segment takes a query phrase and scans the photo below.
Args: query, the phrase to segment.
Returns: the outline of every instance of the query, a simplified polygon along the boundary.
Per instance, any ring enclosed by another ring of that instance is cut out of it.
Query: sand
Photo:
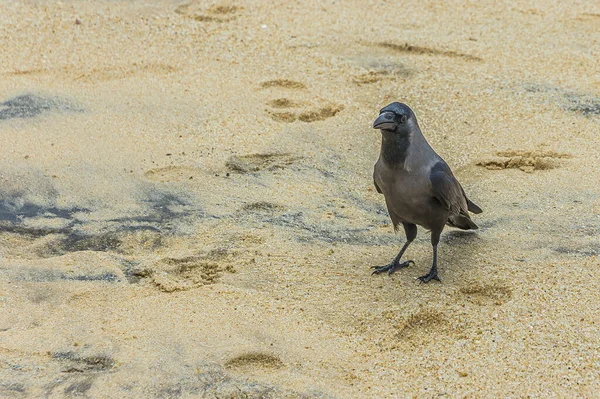
[[[0,133],[3,154],[0,158],[0,397],[199,398],[600,397],[600,278],[598,274],[600,219],[600,8],[593,2],[389,2],[247,1],[243,2],[117,1],[30,1],[0,2]],[[381,197],[372,185],[372,167],[379,154],[380,133],[370,127],[380,108],[395,100],[413,107],[426,137],[452,168],[471,198],[485,210],[473,218],[481,228],[476,232],[445,231],[439,250],[441,283],[419,284],[414,278],[427,272],[432,256],[428,233],[422,229],[406,255],[417,263],[391,276],[370,276],[371,266],[389,263],[404,241],[402,233],[395,236]]]

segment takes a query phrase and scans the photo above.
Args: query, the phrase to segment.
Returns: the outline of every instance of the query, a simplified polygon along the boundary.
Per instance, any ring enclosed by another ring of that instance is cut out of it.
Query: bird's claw
[[[433,274],[429,273],[429,274],[422,276],[421,276],[416,279],[420,280],[421,283],[427,283],[432,280],[437,280],[435,281],[441,282],[441,281],[436,273]]]
[[[393,262],[387,265],[383,266],[372,266],[371,268],[375,269],[372,273],[372,275],[379,274],[387,271],[388,275],[392,274],[399,269],[407,267],[411,264],[415,264],[413,260],[409,260],[401,263],[393,263]]]

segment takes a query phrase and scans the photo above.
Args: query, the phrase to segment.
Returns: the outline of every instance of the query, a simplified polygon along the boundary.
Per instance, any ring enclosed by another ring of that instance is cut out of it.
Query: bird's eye
[[[400,123],[404,124],[407,120],[409,118],[405,115],[402,115],[400,118]]]

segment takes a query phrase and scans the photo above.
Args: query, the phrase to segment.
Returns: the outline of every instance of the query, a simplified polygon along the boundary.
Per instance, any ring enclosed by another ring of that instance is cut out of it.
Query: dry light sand
[[[600,167],[600,4],[592,1],[472,1],[241,1],[237,2],[125,1],[1,1],[0,5],[0,305],[0,398],[275,398],[600,397]],[[417,263],[391,276],[370,276],[370,266],[386,264],[397,252],[405,236],[394,235],[382,198],[372,187],[372,167],[379,154],[380,133],[370,127],[380,108],[392,101],[402,101],[414,108],[426,137],[452,168],[471,198],[483,208],[477,232],[445,231],[439,251],[441,283],[419,284],[414,280],[432,264],[429,236],[423,229],[406,254]]]

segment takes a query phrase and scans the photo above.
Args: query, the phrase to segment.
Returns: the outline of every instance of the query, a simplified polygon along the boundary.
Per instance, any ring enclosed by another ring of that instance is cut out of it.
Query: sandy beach
[[[600,5],[593,2],[514,1],[501,4],[491,1],[302,1],[50,1],[20,0],[0,2],[0,139],[4,151],[0,159],[0,397],[15,398],[490,398],[600,398],[600,56]],[[472,218],[481,229],[469,233],[447,227],[439,247],[440,283],[421,284],[414,279],[430,270],[432,255],[429,233],[422,229],[405,255],[416,263],[394,274],[371,276],[371,267],[389,263],[404,242],[404,234],[395,234],[382,197],[373,187],[373,166],[379,155],[381,133],[371,127],[381,108],[396,100],[414,109],[425,137],[450,166],[472,200],[485,210]]]

